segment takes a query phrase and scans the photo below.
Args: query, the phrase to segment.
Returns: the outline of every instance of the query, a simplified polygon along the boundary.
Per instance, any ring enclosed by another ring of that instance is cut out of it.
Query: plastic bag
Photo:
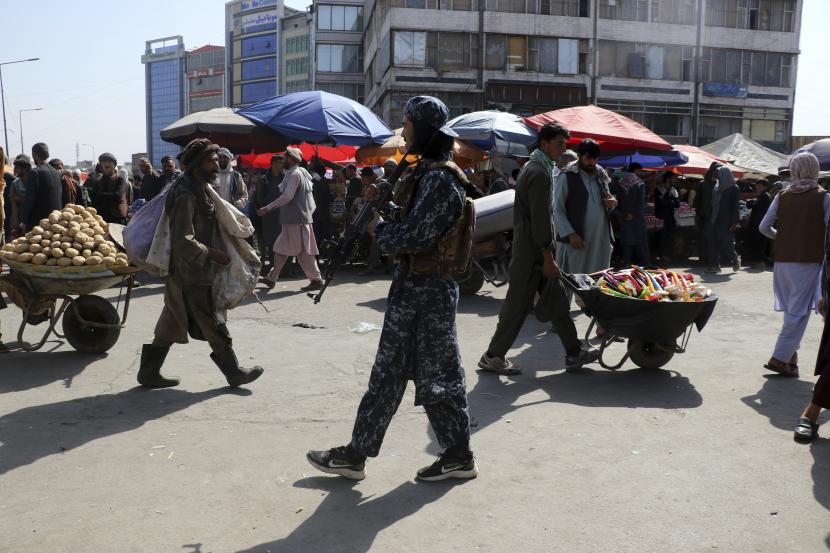
[[[155,276],[160,276],[159,265],[148,261],[160,222],[164,219],[166,228],[166,218],[164,218],[164,209],[167,195],[171,187],[167,186],[161,193],[143,206],[130,220],[123,233],[124,241],[124,246],[131,261],[149,273]]]
[[[246,239],[253,235],[254,229],[249,219],[233,205],[224,200],[209,186],[208,191],[215,204],[215,213],[222,249],[229,255],[230,263],[217,271],[212,286],[214,305],[220,313],[236,307],[253,292],[258,282],[261,262],[256,252]]]
[[[381,327],[373,323],[365,322],[361,322],[353,327],[349,327],[350,331],[357,334],[366,334],[373,331],[381,330]]]

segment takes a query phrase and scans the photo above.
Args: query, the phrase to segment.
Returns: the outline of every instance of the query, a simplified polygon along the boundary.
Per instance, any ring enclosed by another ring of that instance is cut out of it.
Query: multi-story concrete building
[[[147,153],[152,163],[157,166],[164,155],[174,155],[179,151],[179,147],[161,140],[159,132],[164,128],[186,114],[185,93],[185,77],[186,53],[182,36],[175,36],[147,41],[141,60],[145,67],[146,111],[146,129]]]
[[[347,97],[362,103],[364,99],[364,88],[363,39],[364,23],[363,14],[364,6],[362,0],[315,0],[312,9],[314,16],[314,88]]]
[[[366,21],[364,41],[366,104],[393,125],[400,120],[403,104],[412,94],[431,93],[444,99],[453,115],[478,109],[501,108],[523,115],[591,102],[632,117],[673,142],[705,143],[737,131],[778,150],[787,149],[791,131],[802,0],[367,0],[364,10]]]
[[[207,45],[191,51],[187,53],[186,79],[187,113],[199,112],[224,106],[225,56],[225,48],[221,46]]]
[[[295,15],[297,11],[285,7],[282,0],[233,0],[226,3],[226,66],[227,70],[226,89],[226,103],[232,107],[245,105],[277,95],[280,89],[281,30],[281,22],[285,15]]]
[[[281,23],[282,35],[281,83],[280,93],[291,93],[312,90],[313,62],[311,30],[312,13],[308,12],[298,12],[283,18]]]

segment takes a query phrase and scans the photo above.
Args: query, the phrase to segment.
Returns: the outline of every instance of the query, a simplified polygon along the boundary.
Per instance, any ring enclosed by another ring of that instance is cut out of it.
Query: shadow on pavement
[[[468,394],[473,432],[479,431],[524,407],[552,402],[589,407],[610,407],[676,409],[690,409],[702,406],[702,397],[688,378],[674,371],[633,369],[620,371],[594,370],[586,368],[578,372],[569,373],[563,372],[537,378],[520,375],[507,379],[486,373],[481,374],[477,384]],[[548,395],[548,399],[523,403],[519,402],[523,396],[536,390],[542,390]]]
[[[502,300],[491,295],[487,292],[483,292],[475,295],[462,295],[459,300],[458,313],[465,314],[475,314],[482,318],[489,317],[494,317],[493,326],[493,331],[495,331],[495,326],[497,322],[497,318],[502,304]]]
[[[759,391],[755,394],[741,398],[742,402],[753,409],[759,414],[767,417],[772,425],[780,430],[793,431],[800,416],[810,400],[812,394],[813,382],[777,375],[765,375],[765,382]],[[830,420],[830,413],[826,409],[819,420]]]
[[[423,507],[439,499],[452,489],[458,482],[442,482],[425,484],[406,482],[380,497],[366,496],[353,487],[358,483],[337,477],[309,477],[295,482],[295,487],[327,492],[326,497],[312,514],[286,537],[237,552],[240,553],[307,553],[316,552],[339,553],[364,553],[370,550],[377,534],[419,511]]]
[[[820,438],[809,446],[814,460],[811,472],[813,483],[813,490],[815,498],[819,504],[830,512],[830,471],[828,471],[828,462],[830,462],[830,439]],[[825,546],[830,551],[830,532],[825,539]]]
[[[24,408],[0,417],[0,475],[29,464],[51,455],[71,450],[98,439],[140,428],[146,421],[161,418],[211,398],[223,395],[251,395],[250,390],[223,388],[195,393],[172,389],[158,390],[148,390],[139,387],[119,393],[91,396],[67,401]]]
[[[48,351],[26,352],[19,349],[19,353],[4,354],[0,361],[0,394],[27,390],[47,385],[61,380],[66,388],[71,387],[73,379],[89,365],[100,359],[106,358],[105,354],[98,355],[81,353],[74,351],[62,351],[52,352]]]

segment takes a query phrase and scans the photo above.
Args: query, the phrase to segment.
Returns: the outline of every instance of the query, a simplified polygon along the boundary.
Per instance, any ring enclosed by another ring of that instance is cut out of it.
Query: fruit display
[[[604,293],[612,296],[636,300],[653,301],[701,302],[712,295],[712,291],[696,281],[694,275],[690,274],[664,270],[645,270],[639,267],[634,267],[630,269],[615,271],[608,270],[593,275],[600,290]]]
[[[74,267],[95,270],[106,268],[126,267],[128,263],[127,254],[119,252],[114,242],[108,239],[108,225],[95,209],[73,204],[67,204],[62,211],[54,211],[23,236],[3,246],[0,252],[0,257],[8,262],[36,266],[63,268]]]

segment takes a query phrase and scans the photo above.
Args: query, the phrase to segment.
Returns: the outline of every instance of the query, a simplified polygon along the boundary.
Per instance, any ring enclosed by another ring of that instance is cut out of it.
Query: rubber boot
[[[170,348],[166,347],[157,346],[150,344],[144,344],[142,350],[140,367],[137,377],[138,382],[143,386],[161,388],[177,386],[180,382],[179,377],[166,377],[161,375],[160,371]]]
[[[249,369],[240,367],[236,355],[232,348],[228,347],[220,354],[212,353],[211,358],[225,376],[229,386],[236,387],[253,382],[265,371],[261,366],[255,366]]]

